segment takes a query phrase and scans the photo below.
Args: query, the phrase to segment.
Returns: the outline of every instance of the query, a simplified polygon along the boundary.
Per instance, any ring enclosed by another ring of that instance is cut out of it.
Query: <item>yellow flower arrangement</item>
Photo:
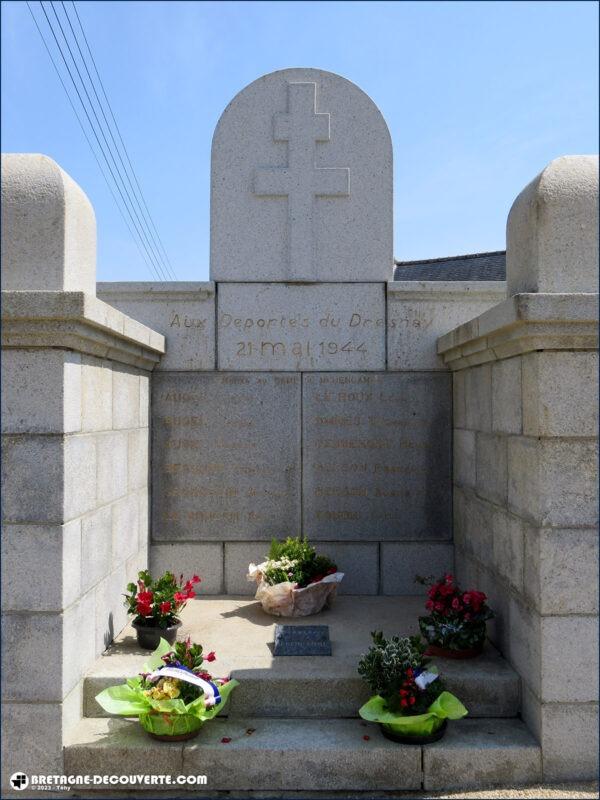
[[[157,701],[176,698],[180,696],[179,680],[168,678],[161,678],[155,686],[143,692],[145,695]]]

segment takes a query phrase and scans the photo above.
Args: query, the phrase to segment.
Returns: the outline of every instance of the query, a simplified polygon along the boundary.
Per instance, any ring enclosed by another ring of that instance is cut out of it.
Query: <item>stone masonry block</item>
[[[525,536],[524,585],[525,595],[541,615],[598,614],[598,529],[540,529],[526,525]]]
[[[476,476],[477,493],[484,498],[501,505],[506,503],[507,495],[507,437],[500,435],[493,435],[478,432],[476,446]]]
[[[596,780],[598,775],[598,755],[599,751],[598,732],[598,703],[579,704],[563,703],[552,703],[541,705],[541,743],[543,751],[543,767],[545,781]]]
[[[481,582],[479,577],[480,571],[478,562],[473,559],[471,555],[460,549],[455,547],[455,571],[459,584],[463,587],[469,587],[477,588],[481,586]]]
[[[63,752],[61,730],[62,708],[60,703],[44,703],[40,702],[18,703],[4,702],[2,706],[2,724],[4,733],[2,737],[2,784],[1,793],[3,798],[18,797],[20,793],[14,792],[9,783],[9,777],[16,772],[24,772],[28,775],[58,775],[63,773]]]
[[[477,589],[486,593],[488,606],[493,609],[495,617],[487,623],[487,630],[488,636],[505,658],[509,657],[512,632],[512,621],[510,605],[511,601],[511,595],[508,589],[506,581],[493,571],[489,555],[484,563],[479,562],[471,577],[471,584],[466,588]],[[516,664],[510,657],[511,664],[517,669]]]
[[[522,418],[523,414],[521,392],[521,357],[516,357],[499,361],[492,364],[492,428],[494,432],[518,434],[522,432],[523,425]]]
[[[3,518],[5,522],[30,523],[62,523],[64,518],[63,513],[63,471],[65,467],[65,454],[62,436],[12,436],[3,435],[2,440],[2,490]]]
[[[150,400],[150,379],[149,375],[145,373],[141,373],[139,377],[140,384],[139,387],[139,423],[140,427],[144,428],[149,426]]]
[[[93,622],[96,613],[95,598],[95,591],[90,591],[63,613],[62,648],[62,694],[63,698],[78,684],[83,674],[91,665],[96,658],[95,645],[95,639],[96,631]],[[115,594],[116,602],[122,603],[122,598]]]
[[[487,432],[492,431],[492,394],[491,365],[485,364],[468,369],[465,373],[465,405],[466,427],[472,430]]]
[[[66,436],[64,442],[64,519],[68,521],[96,508],[97,464],[96,437],[88,435],[74,435]]]
[[[386,365],[385,284],[316,284],[306,285],[271,283],[226,283],[219,285],[217,322],[218,352],[219,370],[310,371],[384,370]]]
[[[523,357],[523,370],[524,434],[532,436],[598,437],[598,354],[593,352],[568,352],[533,352]]]
[[[273,536],[298,535],[300,523],[301,429],[301,376],[296,373],[163,373],[153,376],[153,493],[153,541],[270,541]]]
[[[128,433],[124,430],[114,432],[104,432],[96,435],[97,470],[97,503],[100,505],[112,502],[126,494],[128,486]]]
[[[475,488],[476,482],[476,432],[455,428],[453,436],[453,478],[455,482],[460,485]]]
[[[114,429],[137,428],[140,423],[140,377],[138,371],[114,364],[112,370],[112,417]]]
[[[96,227],[94,211],[84,192],[52,159],[40,154],[2,154],[2,251],[3,257],[2,290],[80,291],[95,294],[96,272]]]
[[[499,576],[504,579],[519,593],[523,593],[524,557],[524,529],[527,525],[520,519],[502,509],[495,509],[493,516],[493,561],[495,569]]]
[[[449,374],[439,372],[313,373],[303,376],[303,431],[302,446],[303,468],[303,525],[309,539],[325,541],[424,541],[447,540],[451,538],[451,388]]]
[[[127,485],[129,490],[142,488],[148,485],[149,473],[149,434],[147,428],[142,428],[128,433],[128,478]]]
[[[63,652],[62,643],[63,619],[60,614],[35,613],[29,612],[4,613],[2,617],[2,693],[3,701],[35,702],[60,702],[63,696],[62,686]]]
[[[461,370],[453,373],[452,377],[453,385],[453,422],[454,428],[466,428],[466,390],[465,386],[466,382],[466,370]]]
[[[140,507],[140,501],[138,492],[130,492],[129,494],[113,503],[111,508],[112,514],[112,569],[125,562],[140,549],[140,541],[139,537],[140,523],[139,517]]]
[[[520,437],[509,437],[508,448],[508,500],[509,508],[527,520],[544,527],[595,526],[598,520],[597,483],[597,443],[591,440],[539,439]]]
[[[138,520],[139,524],[138,531],[138,541],[140,549],[147,549],[149,540],[150,524],[149,495],[149,491],[148,487],[142,487],[138,492]]]
[[[463,539],[466,549],[471,551],[482,564],[488,564],[493,550],[493,518],[494,510],[491,504],[479,498],[473,492],[465,492],[464,498],[462,523],[463,531]]]
[[[580,617],[575,615],[565,617],[541,617],[541,690],[540,697],[543,702],[590,702],[598,700],[598,616]],[[567,660],[569,668],[564,668]]]
[[[542,683],[542,664],[541,660],[542,650],[542,618],[532,609],[525,605],[515,597],[511,596],[508,601],[509,609],[509,626],[508,649],[504,654],[519,674],[523,682],[536,696],[540,696]]]
[[[89,356],[82,356],[82,430],[86,432],[108,430],[112,430],[112,374],[111,363]]]
[[[507,220],[507,280],[509,296],[524,292],[559,293],[597,292],[598,286],[598,156],[578,155],[561,157],[550,162],[534,180],[523,189],[513,204]]]
[[[448,369],[437,352],[437,338],[462,324],[477,317],[485,311],[505,299],[506,290],[504,281],[389,281],[387,285],[387,326],[388,370],[443,370]]]
[[[69,433],[81,430],[81,356],[76,353],[52,349],[34,350],[4,349],[2,353],[2,433]]]
[[[156,370],[211,370],[215,368],[215,284],[211,282],[179,282],[135,282],[99,283],[97,287],[98,297],[135,319],[164,335],[166,340],[166,351]]]
[[[112,531],[111,524],[111,506],[104,506],[81,518],[81,523],[82,581],[82,593],[86,592],[94,586],[109,573],[111,564]]]
[[[225,572],[225,593],[248,596],[254,596],[256,589],[256,583],[245,580],[250,562],[258,564],[263,562],[268,556],[269,542],[255,542],[233,543],[225,542],[224,566]]]
[[[424,594],[425,588],[415,582],[415,576],[438,576],[446,572],[452,572],[454,567],[454,549],[452,544],[447,544],[430,542],[426,543],[407,543],[403,542],[393,543],[386,542],[381,544],[381,559],[382,593],[386,595],[399,595]]]
[[[4,525],[2,540],[2,606],[4,610],[60,611],[76,600],[80,595],[81,557],[81,522],[78,518],[64,525],[43,526],[35,525]],[[25,571],[37,577],[34,581],[26,581],[23,576]]]
[[[96,620],[95,625],[91,626],[93,637],[93,647],[94,657],[99,656],[111,643],[116,635],[120,633],[127,623],[127,612],[123,604],[123,595],[127,583],[136,580],[139,569],[135,570],[132,574],[127,572],[125,563],[122,563],[95,586],[94,591],[89,593],[93,600],[94,606],[92,619]]]
[[[328,555],[336,564],[339,571],[344,572],[344,578],[338,589],[338,594],[363,595],[377,595],[379,590],[379,545],[375,543],[355,543],[321,542],[318,545],[318,552]]]
[[[150,545],[150,573],[157,576],[168,570],[172,572],[177,576],[183,574],[185,579],[197,574],[201,579],[201,583],[195,588],[199,596],[212,595],[223,593],[223,543],[168,543],[154,544]]]
[[[135,579],[140,571],[148,569],[149,562],[148,551],[148,545],[146,542],[145,546],[128,559],[125,565],[127,579],[127,583]]]

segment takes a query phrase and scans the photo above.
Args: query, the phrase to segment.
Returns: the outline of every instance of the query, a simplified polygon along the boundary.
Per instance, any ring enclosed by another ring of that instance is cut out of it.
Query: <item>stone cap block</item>
[[[93,207],[82,189],[49,157],[39,154],[2,154],[2,289],[25,291],[80,291],[95,295],[96,271],[96,223]]]
[[[534,180],[524,188],[512,205],[507,222],[507,284],[509,297],[517,293],[540,292],[545,293],[595,292],[598,288],[598,155],[562,156],[550,162]]]
[[[215,295],[215,283],[211,281],[197,282],[178,281],[174,282],[163,281],[159,282],[142,281],[138,282],[97,282],[97,294],[108,300],[113,297],[123,300],[132,300],[137,301],[157,299],[162,301],[167,295],[169,299],[206,299]]]
[[[527,293],[516,295],[489,309],[479,316],[457,327],[437,340],[437,351],[452,371],[537,350],[596,350],[598,346],[598,293],[544,294]]]
[[[82,292],[40,291],[2,291],[2,348],[19,348],[29,347],[44,348],[62,348],[117,361],[148,370],[152,370],[166,349],[164,336],[126,315],[94,296]]]
[[[461,299],[488,300],[492,302],[502,302],[506,296],[506,281],[426,281],[394,280],[387,282],[387,295],[391,302],[407,300],[412,301],[442,301],[446,299],[454,301]]]
[[[379,109],[367,94],[342,76],[310,67],[279,70],[259,78],[238,93],[223,112],[213,136],[211,163],[211,228],[210,277],[218,281],[368,282],[389,280],[393,274],[392,229],[392,145],[387,125]]]

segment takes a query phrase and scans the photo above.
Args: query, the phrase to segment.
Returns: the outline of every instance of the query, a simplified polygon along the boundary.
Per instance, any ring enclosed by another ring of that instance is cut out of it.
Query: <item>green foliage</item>
[[[267,564],[264,572],[265,580],[271,585],[289,581],[301,588],[319,580],[337,570],[336,564],[326,556],[317,554],[315,549],[306,539],[289,537],[281,541],[273,539],[269,551]]]
[[[385,639],[382,632],[372,632],[373,645],[359,662],[358,671],[375,694],[381,696],[390,712],[400,712],[401,692],[408,684],[412,685],[411,694],[415,695],[415,704],[409,708],[402,709],[401,713],[410,714],[423,714],[444,688],[439,678],[422,690],[416,691],[410,673],[425,668],[430,661],[424,657],[425,646],[422,642],[420,636],[402,637],[394,636],[389,639]]]
[[[168,571],[158,578],[154,580],[148,570],[143,570],[138,573],[137,585],[134,581],[127,584],[124,602],[129,614],[135,615],[135,623],[139,624],[166,628],[174,623],[177,613],[183,609],[187,601],[195,596],[194,585],[200,582],[200,578],[196,575],[184,582],[182,574],[178,580],[173,573]]]
[[[476,648],[484,642],[486,637],[486,619],[469,622],[465,622],[461,620],[441,620],[435,616],[419,617],[419,626],[422,634],[429,643],[448,649],[459,650]]]

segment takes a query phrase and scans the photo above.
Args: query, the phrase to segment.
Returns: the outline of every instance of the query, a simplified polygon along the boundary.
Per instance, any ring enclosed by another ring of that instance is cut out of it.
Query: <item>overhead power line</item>
[[[74,103],[65,84],[59,69],[29,4],[26,0],[30,13],[61,84],[73,111],[91,151],[122,218],[132,237],[142,257],[151,273],[155,270],[141,248],[138,240],[132,230],[101,163],[91,141]]]
[[[74,0],[70,0],[72,5],[96,74],[119,139],[132,175],[141,199],[159,243],[162,251],[174,276],[174,271],[167,253],[165,249],[158,231],[147,205],[138,179],[132,163],[111,105],[98,69],[80,18]]]
[[[127,168],[114,134],[90,68],[65,4],[61,1],[62,11],[67,24],[63,26],[54,3],[49,3],[55,21],[50,19],[43,2],[39,4],[96,144],[121,202],[119,203],[106,172],[102,167],[98,156],[64,81],[40,26],[28,1],[27,6],[76,117],[115,202],[148,268],[160,280],[177,279],[150,212],[114,114],[74,2],[72,4],[88,52],[106,104],[129,168]],[[69,29],[74,48],[69,40]],[[122,205],[129,220],[124,217]],[[82,69],[77,58],[77,51]]]

